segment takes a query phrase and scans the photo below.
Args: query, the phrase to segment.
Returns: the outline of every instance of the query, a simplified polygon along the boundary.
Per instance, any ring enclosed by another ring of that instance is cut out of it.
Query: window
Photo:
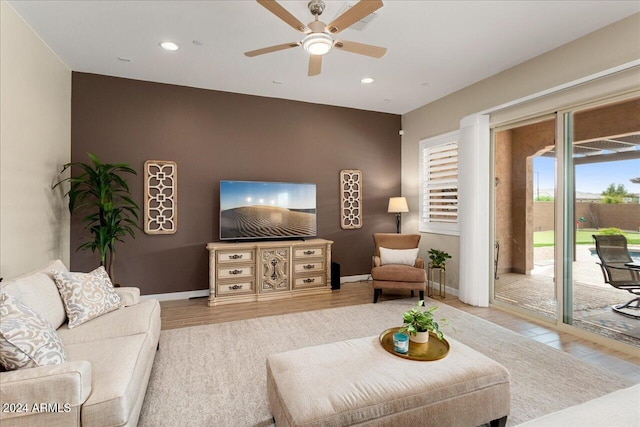
[[[442,234],[459,235],[458,216],[458,145],[459,131],[449,133],[420,141],[420,218],[419,231]]]

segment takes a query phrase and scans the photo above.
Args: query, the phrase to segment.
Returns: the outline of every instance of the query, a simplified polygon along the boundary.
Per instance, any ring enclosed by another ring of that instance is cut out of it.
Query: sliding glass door
[[[640,97],[595,105],[563,113],[564,118],[566,158],[564,164],[566,180],[564,226],[565,266],[563,323],[640,348],[640,310],[629,308],[613,311],[612,306],[621,306],[638,296],[626,291],[607,284],[599,264],[600,260],[596,252],[594,235],[621,235],[625,237],[630,257],[640,263]],[[639,276],[629,272],[629,278]]]
[[[594,235],[622,235],[626,240],[629,258],[640,263],[640,96],[621,97],[569,109],[553,114],[494,128],[492,134],[494,186],[493,195],[494,276],[491,302],[549,322],[553,322],[640,348],[640,310],[631,308],[613,310],[638,296],[624,289],[614,287],[605,280],[596,251]]]

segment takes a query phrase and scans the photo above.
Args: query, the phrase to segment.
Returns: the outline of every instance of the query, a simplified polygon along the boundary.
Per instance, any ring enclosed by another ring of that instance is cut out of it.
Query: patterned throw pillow
[[[66,355],[63,344],[55,330],[50,323],[20,301],[2,292],[0,296],[0,363],[6,370],[12,370],[65,363]]]
[[[89,273],[61,272],[56,271],[52,272],[59,292],[62,298],[69,321],[68,327],[73,328],[95,318],[121,307],[121,301],[119,296],[115,291],[106,270],[102,266]]]

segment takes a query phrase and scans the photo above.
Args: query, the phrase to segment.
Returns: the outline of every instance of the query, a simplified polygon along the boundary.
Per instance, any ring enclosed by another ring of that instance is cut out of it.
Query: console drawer
[[[296,277],[294,281],[294,289],[306,288],[311,287],[319,287],[325,285],[325,281],[326,275],[322,273],[321,275],[317,275]]]
[[[294,266],[294,273],[306,273],[317,272],[326,270],[326,266],[325,261],[321,260],[307,260],[303,261],[297,261]]]
[[[253,278],[254,276],[254,265],[235,265],[226,267],[219,266],[217,269],[217,276],[218,280],[230,279]]]
[[[309,247],[295,248],[294,253],[294,258],[298,259],[311,258],[321,258],[325,257],[325,247],[320,246],[318,247]]]
[[[227,251],[219,251],[217,255],[218,263],[234,263],[243,262],[245,263],[254,261],[254,250],[249,250]]]
[[[217,294],[220,295],[243,294],[246,293],[255,293],[254,282],[250,280],[248,281],[242,281],[226,283],[217,283]]]

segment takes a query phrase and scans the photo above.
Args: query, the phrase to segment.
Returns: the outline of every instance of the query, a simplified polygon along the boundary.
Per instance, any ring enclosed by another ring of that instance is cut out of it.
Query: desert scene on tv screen
[[[220,239],[227,239],[313,236],[316,234],[315,185],[311,184],[238,182],[226,182],[222,181],[221,188]]]

